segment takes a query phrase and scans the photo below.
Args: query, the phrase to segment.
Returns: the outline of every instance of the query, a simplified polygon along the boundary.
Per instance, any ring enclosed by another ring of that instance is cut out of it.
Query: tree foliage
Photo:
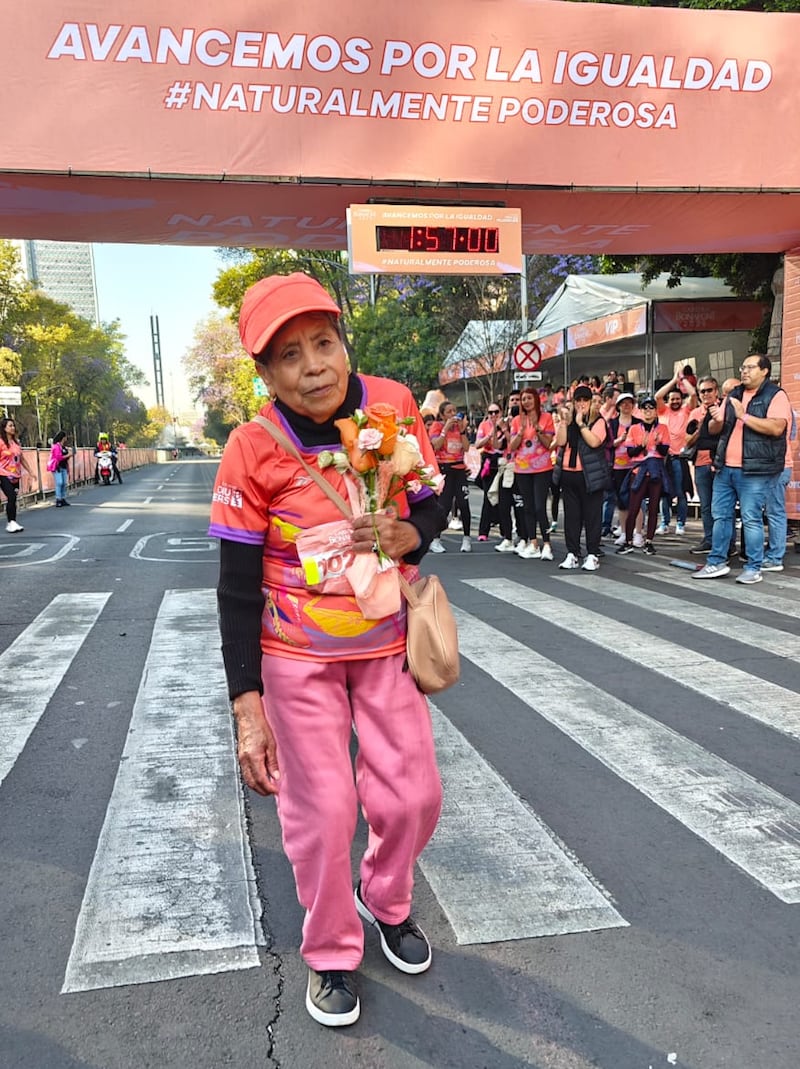
[[[222,443],[233,427],[251,418],[263,402],[255,394],[253,361],[242,348],[237,331],[230,319],[218,314],[213,314],[198,324],[192,344],[182,359],[195,400],[202,402],[214,417],[206,425],[206,435]]]
[[[101,430],[134,445],[137,431],[147,422],[146,409],[131,390],[144,381],[144,375],[125,357],[124,340],[117,322],[98,326],[72,312],[69,307],[34,289],[22,274],[18,252],[10,242],[0,241],[0,377],[5,384],[21,386],[23,405],[15,414],[20,427],[22,440],[28,443],[45,442],[60,428],[66,429],[77,443],[91,444]]]

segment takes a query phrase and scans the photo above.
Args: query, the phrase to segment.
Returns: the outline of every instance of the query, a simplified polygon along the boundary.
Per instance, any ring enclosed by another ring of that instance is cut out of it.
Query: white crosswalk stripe
[[[618,656],[637,664],[645,664],[650,671],[676,681],[702,695],[723,703],[733,709],[795,739],[800,740],[800,719],[797,712],[800,696],[796,692],[761,679],[754,688],[754,676],[729,665],[719,673],[717,662],[699,653],[599,613],[582,608],[580,613],[570,613],[569,629],[572,634],[614,650]],[[527,590],[523,585],[504,579],[467,580],[469,585],[532,614],[558,619],[564,608],[562,600],[537,591],[534,604],[525,598]],[[646,605],[649,616],[671,616],[697,625],[702,618],[695,605],[693,618],[682,602],[672,606],[678,599],[660,597],[658,603]],[[601,581],[605,596],[625,602],[630,600],[630,588],[607,579]],[[732,619],[721,633],[734,638],[740,635],[743,641],[752,641],[752,626]],[[788,648],[796,647],[800,653],[800,640],[776,631],[776,642],[786,638]],[[759,629],[760,636],[769,645],[769,638],[762,633],[770,629]]]
[[[784,902],[800,902],[800,807],[703,748],[492,627],[456,608],[462,654],[627,782],[742,869]],[[547,693],[547,702],[539,701]]]
[[[15,763],[55,692],[110,596],[110,593],[58,594],[15,641],[0,656],[0,784],[4,780]]]
[[[242,800],[234,758],[233,734],[221,661],[214,591],[166,591],[154,626],[152,640],[119,769],[89,877],[63,987],[68,992],[258,966],[254,882],[242,815]]]
[[[440,711],[432,705],[438,757],[444,791],[444,807],[436,833],[420,860],[420,867],[449,920],[459,944],[482,943],[623,926],[627,924],[586,871],[556,839],[554,834],[517,796]]]
[[[220,653],[214,590],[167,591],[158,614],[124,749],[88,880],[63,985],[64,993],[259,966],[260,910],[242,810],[242,798]],[[499,704],[508,691],[579,747],[783,902],[800,903],[800,807],[774,789],[626,703],[474,615],[456,608],[463,657],[489,676]],[[431,707],[446,801],[439,826],[419,865],[461,945],[627,927],[628,921],[600,881],[559,838],[558,820],[549,827],[443,712],[448,700]],[[631,598],[631,587],[606,575],[593,577],[593,591],[608,598],[608,613],[578,609],[570,599],[581,577],[558,575],[548,594],[501,578],[463,580],[473,591],[546,618],[552,628],[568,613],[569,634],[607,650],[607,656],[644,664],[650,671],[783,736],[788,746],[800,739],[799,693],[716,661],[619,621],[615,607]],[[0,680],[13,680],[16,703],[0,702],[0,782],[14,764],[111,594],[59,595],[0,658]],[[675,589],[675,596],[660,591],[647,612],[745,643],[752,642],[753,625],[731,611],[742,592],[724,581],[704,584],[656,568],[646,576]],[[770,593],[763,583],[756,603],[770,609],[778,626],[759,627],[760,640],[771,655],[794,662],[800,658],[800,637],[792,630],[799,611],[790,578]],[[680,587],[715,595],[715,608],[699,607],[680,598]],[[52,640],[67,628],[71,639],[65,646]]]
[[[707,593],[732,602],[741,603],[750,589],[749,603],[764,610],[800,619],[800,599],[796,596],[783,596],[783,593],[771,593],[771,573],[767,573],[765,580],[756,587],[748,588],[730,581],[730,577],[700,580],[658,569],[645,573],[638,573],[641,577],[682,588]],[[775,588],[783,592],[787,591],[786,581],[782,580]],[[800,593],[800,586],[795,587]]]

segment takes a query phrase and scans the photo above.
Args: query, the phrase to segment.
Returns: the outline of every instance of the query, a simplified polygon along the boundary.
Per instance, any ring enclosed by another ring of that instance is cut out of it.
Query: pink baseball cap
[[[258,281],[246,291],[241,307],[239,319],[239,333],[244,348],[253,357],[262,353],[275,333],[293,317],[310,312],[330,312],[338,317],[341,313],[340,308],[320,283],[305,273],[296,272],[288,275],[273,275]]]

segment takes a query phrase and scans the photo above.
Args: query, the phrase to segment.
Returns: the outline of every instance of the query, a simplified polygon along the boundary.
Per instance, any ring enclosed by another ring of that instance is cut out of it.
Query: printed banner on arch
[[[630,188],[796,188],[799,162],[787,136],[800,109],[796,56],[800,16],[513,0],[498,5],[479,0],[445,0],[422,8],[379,0],[369,6],[346,0],[333,11],[328,0],[309,0],[297,5],[254,5],[243,0],[198,0],[190,6],[176,0],[42,0],[35,4],[3,4],[0,17],[5,95],[2,168],[9,171],[232,178],[345,179]]]

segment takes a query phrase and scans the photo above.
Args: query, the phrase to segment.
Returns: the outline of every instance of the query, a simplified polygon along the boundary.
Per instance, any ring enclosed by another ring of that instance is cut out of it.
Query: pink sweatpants
[[[368,846],[359,866],[363,898],[376,917],[388,923],[400,923],[410,914],[414,864],[434,831],[441,807],[441,784],[436,764],[429,708],[408,671],[403,672],[404,654],[368,660],[316,663],[272,656],[263,658],[264,709],[276,737],[281,780],[277,804],[285,851],[293,867],[299,901],[306,911],[300,954],[314,970],[356,970],[363,956],[363,927],[353,901],[351,850],[359,802],[369,827]],[[354,779],[349,751],[353,721],[359,737]]]

